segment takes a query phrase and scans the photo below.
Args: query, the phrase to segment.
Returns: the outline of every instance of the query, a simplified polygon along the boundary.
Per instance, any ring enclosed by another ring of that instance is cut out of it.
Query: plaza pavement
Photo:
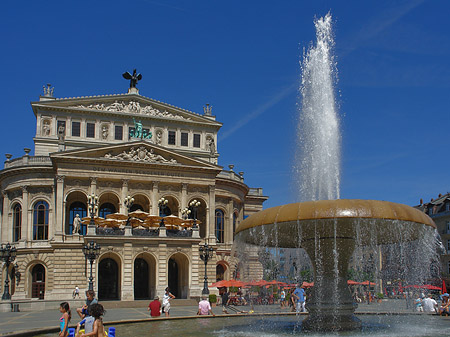
[[[51,310],[39,311],[5,312],[0,312],[0,336],[32,336],[38,333],[40,329],[54,328],[56,330],[59,326],[59,319],[61,316],[60,310],[52,309]],[[119,307],[121,302],[101,302],[105,305],[107,312],[104,318],[105,325],[110,326],[110,322],[149,319],[149,315],[146,301],[136,301],[135,307]],[[363,303],[358,305],[356,312],[361,314],[370,313],[413,313],[413,309],[407,308],[405,300],[398,300],[388,299],[378,303],[373,303],[369,304]],[[183,317],[196,316],[198,308],[194,302],[182,302],[178,305],[174,299],[171,311],[171,317]],[[279,305],[259,305],[254,307],[254,314],[269,313],[288,313],[290,309],[286,308],[281,309]],[[72,321],[70,326],[76,325],[79,320],[75,307],[72,307]],[[222,306],[213,307],[213,312],[217,315],[222,315]],[[237,306],[238,310],[248,311],[252,308],[248,306]],[[230,315],[233,312],[229,310]]]

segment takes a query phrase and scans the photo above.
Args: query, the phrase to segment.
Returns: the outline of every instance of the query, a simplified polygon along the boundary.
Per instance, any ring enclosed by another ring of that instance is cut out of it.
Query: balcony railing
[[[24,155],[24,156],[10,160],[5,161],[4,165],[4,169],[16,167],[27,166],[52,166],[52,164],[51,160],[49,156],[34,156]]]

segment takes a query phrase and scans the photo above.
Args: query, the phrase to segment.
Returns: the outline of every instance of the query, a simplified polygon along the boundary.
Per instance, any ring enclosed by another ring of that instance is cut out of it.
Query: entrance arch
[[[41,264],[37,264],[32,268],[31,273],[31,281],[32,279],[31,290],[32,298],[44,299],[45,295],[45,269],[43,265]]]
[[[188,298],[189,294],[189,260],[184,254],[180,253],[176,253],[169,258],[168,263],[168,283],[171,293],[178,298]]]
[[[153,256],[144,253],[137,256],[134,262],[134,299],[152,299],[156,294],[156,262]]]
[[[99,300],[120,300],[119,292],[120,288],[119,267],[118,263],[111,257],[106,257],[99,262],[98,267],[98,296]]]

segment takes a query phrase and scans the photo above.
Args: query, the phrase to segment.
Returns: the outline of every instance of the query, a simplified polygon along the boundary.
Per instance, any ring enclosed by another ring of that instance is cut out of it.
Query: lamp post
[[[164,220],[164,218],[162,216],[163,211],[167,205],[169,201],[163,197],[158,200],[159,212],[159,214],[162,218],[160,223],[160,227],[165,227]]]
[[[6,245],[4,244],[1,245],[0,252],[1,259],[2,259],[6,266],[6,274],[4,292],[2,296],[2,300],[10,300],[11,296],[9,290],[9,266],[14,259],[15,259],[17,252],[16,248],[8,243]]]
[[[204,287],[202,291],[202,295],[209,295],[208,283],[207,270],[207,264],[209,260],[213,257],[213,248],[211,247],[206,243],[204,244],[199,246],[199,249],[200,257],[204,262],[205,267],[204,282]]]
[[[96,227],[94,218],[97,212],[98,208],[98,198],[99,197],[94,194],[92,194],[88,196],[88,205],[91,218],[90,222],[88,226],[88,235],[92,235],[95,234],[95,229]]]
[[[196,224],[198,208],[201,204],[201,202],[194,199],[194,200],[189,203],[189,206],[192,212],[194,222],[193,224],[193,228],[197,228],[197,224]]]
[[[129,226],[129,223],[130,219],[129,215],[128,215],[132,206],[134,202],[134,198],[130,196],[127,196],[124,201],[124,204],[127,209],[127,213],[128,217],[127,219],[126,226]]]
[[[90,261],[90,269],[89,286],[88,290],[94,290],[93,287],[93,282],[92,269],[93,263],[97,258],[99,256],[101,247],[93,241],[90,241],[89,243],[85,245],[82,249],[85,256],[85,259]]]

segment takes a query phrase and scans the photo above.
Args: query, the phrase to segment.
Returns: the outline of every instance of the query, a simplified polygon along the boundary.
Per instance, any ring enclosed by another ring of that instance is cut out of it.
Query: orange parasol
[[[149,213],[143,211],[139,209],[130,213],[129,214],[130,217],[139,218],[137,219],[145,220],[149,215]]]
[[[82,224],[89,225],[90,221],[91,221],[91,217],[83,217],[82,220]],[[104,220],[104,218],[96,216],[95,215],[94,220],[95,224],[99,224],[100,222]]]
[[[143,223],[143,221],[137,218],[133,218],[129,219],[129,225],[131,225],[133,227],[137,227],[142,225]]]
[[[112,213],[105,216],[107,217],[105,218],[110,219],[121,220],[125,220],[129,217],[127,215],[120,213]]]
[[[179,225],[183,223],[184,221],[178,217],[174,215],[170,215],[163,218],[164,220],[165,225]]]

